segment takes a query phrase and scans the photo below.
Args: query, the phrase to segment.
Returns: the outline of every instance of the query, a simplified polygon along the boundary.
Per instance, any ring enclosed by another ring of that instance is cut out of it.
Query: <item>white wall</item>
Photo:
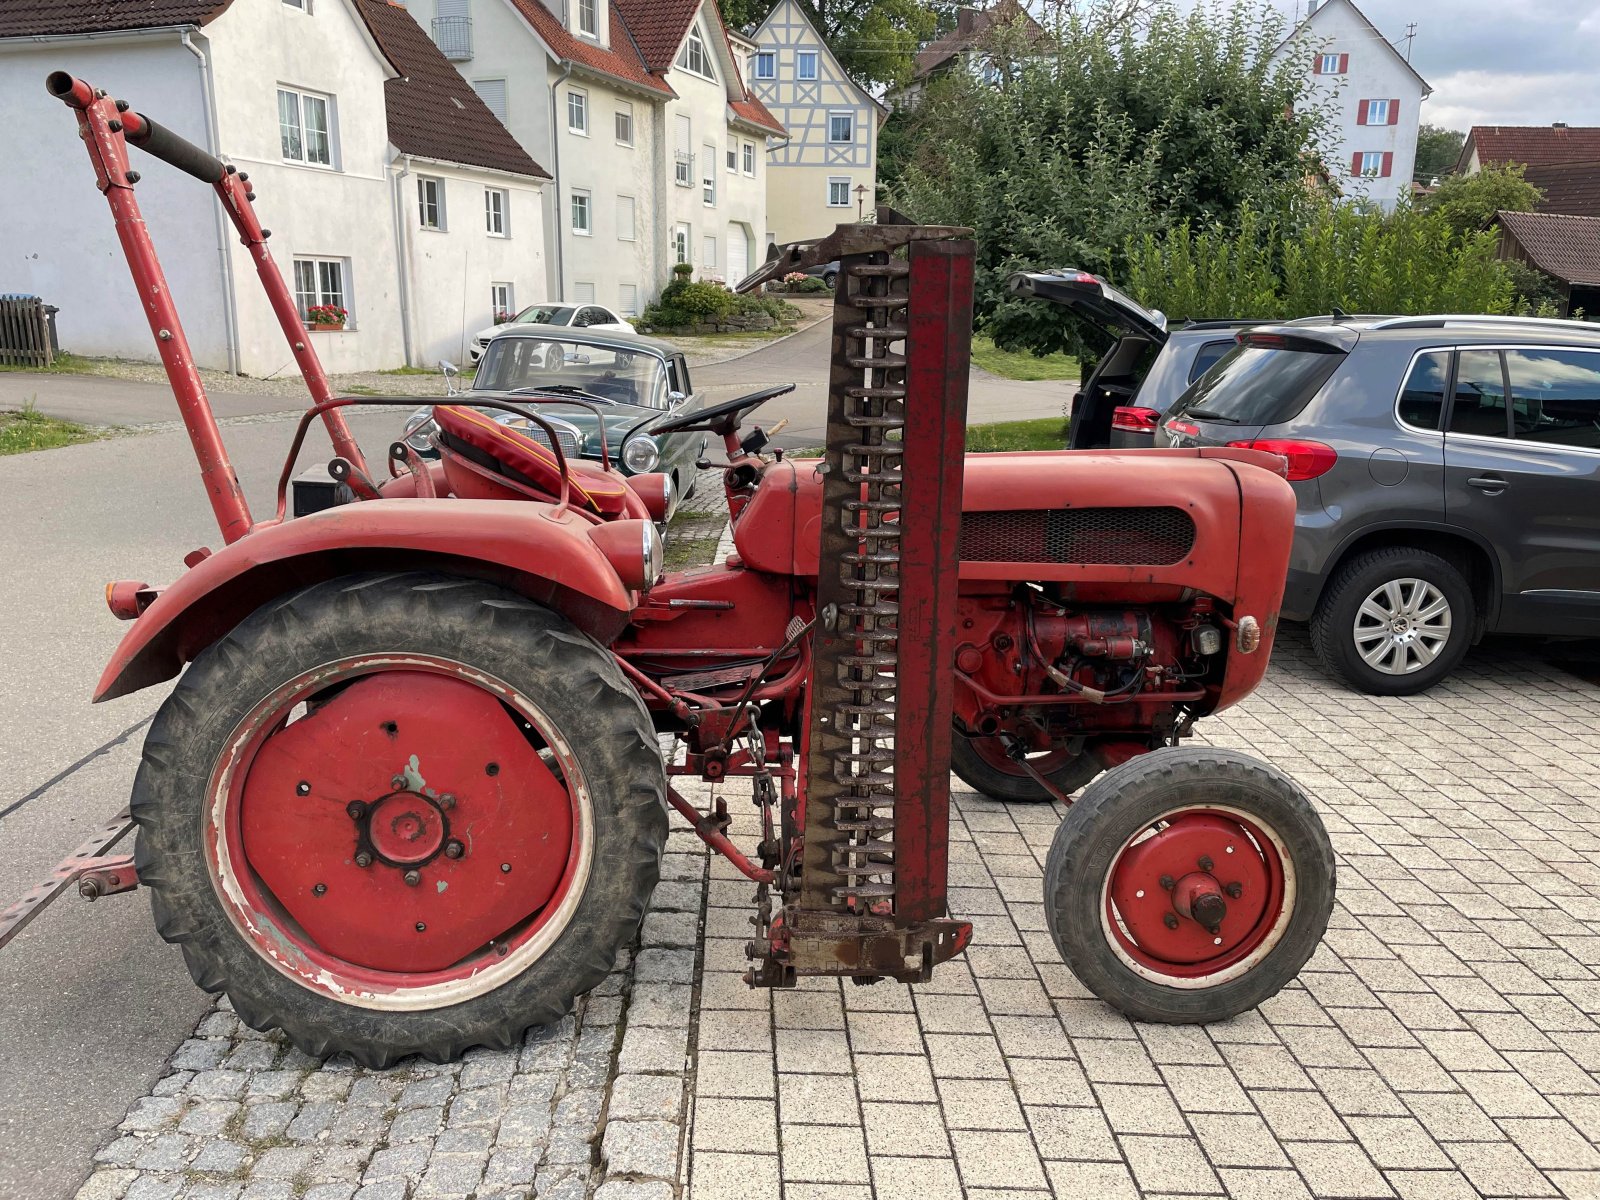
[[[183,48],[175,31],[158,35],[48,44],[0,43],[0,92],[6,118],[0,122],[0,163],[9,185],[0,191],[0,292],[34,293],[61,308],[57,318],[62,349],[79,354],[157,360],[155,346],[119,246],[106,199],[96,188],[93,169],[78,134],[75,115],[43,89],[47,73],[62,68],[107,91],[201,146],[208,144],[199,61]],[[227,368],[221,257],[216,233],[214,193],[202,184],[135,150],[131,162],[143,177],[135,189],[197,362],[204,367]]]
[[[399,272],[391,195],[386,166],[388,147],[383,85],[393,70],[376,55],[361,19],[341,0],[319,0],[309,14],[285,4],[249,0],[235,4],[207,28],[213,51],[220,141],[230,161],[250,175],[261,223],[274,232],[268,246],[292,287],[291,259],[296,255],[348,259],[347,298],[351,324],[344,332],[316,332],[314,344],[326,370],[334,372],[388,368],[404,362]],[[237,288],[242,371],[253,376],[294,370],[292,356],[255,277],[247,250],[230,237]],[[335,118],[334,170],[283,161],[276,100],[279,84],[333,95]]]
[[[1370,200],[1389,210],[1410,190],[1414,170],[1423,89],[1417,78],[1385,43],[1374,39],[1371,27],[1343,0],[1325,0],[1304,32],[1280,52],[1302,66],[1311,81],[1312,102],[1332,102],[1334,119],[1325,153],[1332,176],[1345,196]],[[1391,174],[1386,178],[1353,178],[1351,172],[1353,155],[1359,152],[1392,152]],[[1386,126],[1358,125],[1361,100],[1399,99],[1398,123]],[[1348,54],[1348,69],[1344,75],[1313,75],[1313,57],[1324,52]]]
[[[541,188],[532,180],[415,159],[402,159],[393,166],[396,188],[403,203],[413,325],[410,364],[429,368],[444,358],[464,365],[470,335],[494,323],[491,307],[491,283],[511,283],[515,307],[545,298],[546,272]],[[417,176],[439,179],[444,184],[445,230],[439,231],[420,227]],[[488,234],[483,196],[487,187],[507,191],[510,205],[504,238]]]

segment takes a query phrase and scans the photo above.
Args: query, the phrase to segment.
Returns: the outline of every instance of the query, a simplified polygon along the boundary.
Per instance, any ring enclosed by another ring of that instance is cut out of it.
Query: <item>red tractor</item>
[[[657,528],[665,481],[569,460],[538,413],[507,405],[548,436],[527,437],[473,408],[439,406],[436,462],[394,443],[386,482],[371,476],[340,412],[367,399],[334,398],[266,245],[245,176],[81,81],[57,72],[47,86],[73,109],[110,206],[227,545],[193,552],[172,585],[111,584],[110,608],[133,624],[96,690],[99,701],[179,677],[150,728],[129,809],[139,837],[133,858],[108,856],[116,825],[40,887],[23,917],[74,880],[88,896],[145,885],[161,935],[182,945],[192,976],[257,1028],[279,1027],[309,1053],[347,1051],[368,1065],[509,1044],[596,984],[634,934],[656,880],[671,807],[756,884],[752,985],[791,986],[808,974],[917,981],[967,946],[973,927],[946,912],[949,771],[1002,800],[1061,799],[1112,767],[1071,802],[1047,860],[1043,901],[1063,959],[1095,994],[1140,1020],[1209,1022],[1256,1006],[1296,975],[1326,930],[1334,889],[1327,833],[1302,792],[1284,774],[1232,751],[1175,748],[1197,718],[1245,697],[1267,669],[1295,506],[1278,458],[1247,451],[963,455],[974,256],[966,231],[901,224],[844,225],[824,241],[779,252],[746,285],[816,262],[839,260],[825,457],[786,459],[747,418],[777,387],[676,419],[723,439],[734,553],[717,566],[662,576]],[[237,486],[134,198],[128,143],[212,184],[253,257],[315,402],[300,423],[289,465],[313,416],[327,424],[349,502],[288,518],[286,464],[273,519],[253,521]],[[680,777],[749,780],[765,834],[748,854],[729,842],[724,800],[701,812],[671,786]]]

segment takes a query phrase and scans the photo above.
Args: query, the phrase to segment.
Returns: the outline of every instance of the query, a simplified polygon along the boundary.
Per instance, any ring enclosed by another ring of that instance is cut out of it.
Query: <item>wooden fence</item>
[[[39,297],[0,296],[0,363],[44,367],[50,366],[54,358],[47,307]]]

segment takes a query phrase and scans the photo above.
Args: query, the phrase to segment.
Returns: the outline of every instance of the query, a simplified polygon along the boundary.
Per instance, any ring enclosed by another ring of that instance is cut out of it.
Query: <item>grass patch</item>
[[[52,374],[85,373],[94,373],[95,365],[94,361],[77,355],[62,353],[55,355],[52,365],[46,367],[18,364],[0,363],[0,372],[18,372]]]
[[[0,455],[18,454],[61,447],[101,439],[103,433],[75,423],[42,415],[35,411],[31,404],[20,410],[0,410]]]
[[[443,373],[436,369],[414,367],[409,365],[378,371],[377,374],[402,376],[415,375],[439,375]]]
[[[966,450],[971,452],[1058,450],[1066,448],[1067,430],[1065,420],[1055,417],[973,425],[968,427],[966,433]],[[824,448],[819,446],[785,450],[785,457],[795,459],[824,457]]]
[[[1068,380],[1077,381],[1080,377],[1080,365],[1074,357],[1058,353],[1040,357],[1028,352],[1013,352],[1000,350],[989,337],[974,336],[971,354],[973,364],[994,375],[1009,379],[1023,381]]]

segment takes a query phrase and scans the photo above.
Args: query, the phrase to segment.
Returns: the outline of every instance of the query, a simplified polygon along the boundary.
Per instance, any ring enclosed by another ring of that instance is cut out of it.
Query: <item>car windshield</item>
[[[1345,355],[1340,351],[1322,352],[1277,348],[1246,344],[1233,347],[1174,403],[1171,413],[1244,426],[1277,424],[1295,417],[1332,374]]]
[[[565,390],[578,389],[607,400],[650,408],[667,406],[666,368],[662,360],[653,354],[587,343],[581,340],[506,335],[491,340],[474,376],[473,390],[503,392],[541,388]]]
[[[532,323],[558,325],[567,325],[571,323],[574,310],[574,306],[560,305],[532,305],[520,311],[513,319],[512,323]]]

